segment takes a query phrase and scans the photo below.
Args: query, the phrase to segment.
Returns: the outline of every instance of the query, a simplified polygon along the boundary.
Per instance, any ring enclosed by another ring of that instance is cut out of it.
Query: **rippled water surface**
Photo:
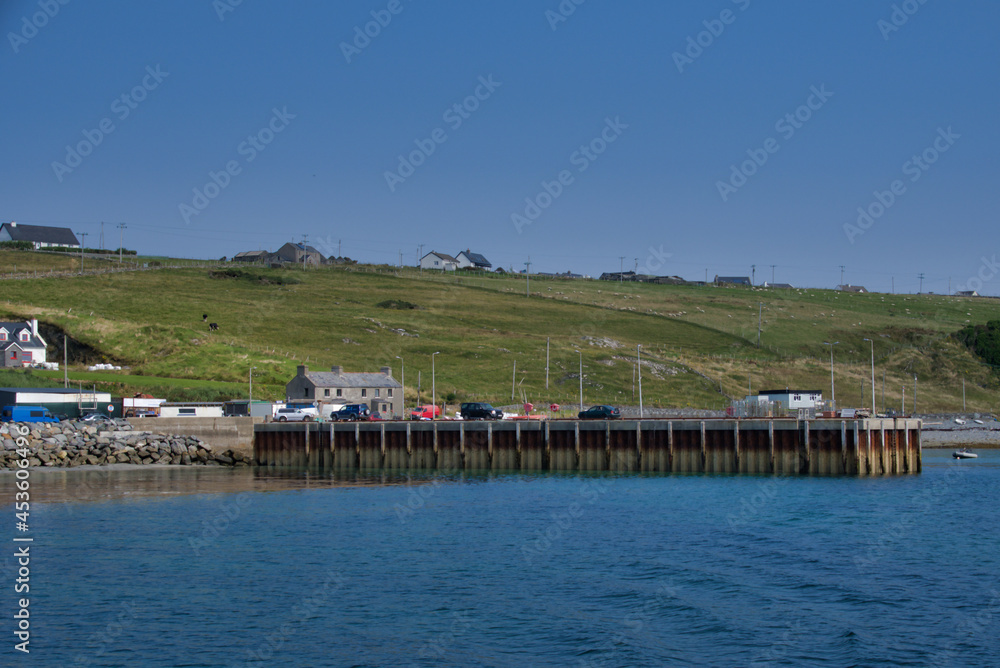
[[[495,476],[265,477],[246,471],[177,468],[110,471],[38,471],[32,472],[31,655],[15,654],[9,621],[1,656],[24,665],[195,666],[392,666],[927,665],[997,665],[1000,661],[1000,453],[982,451],[979,460],[954,463],[947,452],[925,451],[923,475],[879,479],[706,476]],[[3,617],[14,611],[12,547],[4,558]],[[4,473],[0,481],[13,538],[14,478]]]

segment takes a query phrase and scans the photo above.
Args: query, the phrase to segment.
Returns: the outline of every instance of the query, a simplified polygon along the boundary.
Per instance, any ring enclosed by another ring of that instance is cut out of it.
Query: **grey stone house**
[[[344,372],[342,366],[332,366],[330,372],[311,372],[306,365],[298,365],[297,374],[286,386],[286,400],[291,401],[311,400],[316,402],[346,404],[351,403],[363,403],[386,417],[394,416],[403,417],[403,400],[401,384],[392,377],[390,366],[381,367],[380,373],[356,372]]]

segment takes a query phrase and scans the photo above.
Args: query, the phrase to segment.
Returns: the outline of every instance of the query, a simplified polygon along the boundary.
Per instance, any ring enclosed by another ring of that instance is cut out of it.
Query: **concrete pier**
[[[253,463],[263,467],[287,467],[313,470],[542,471],[609,471],[632,472],[875,476],[921,472],[920,420],[914,419],[738,419],[648,420],[592,421],[565,420],[476,422],[450,421],[396,421],[353,423],[277,423],[254,425]]]

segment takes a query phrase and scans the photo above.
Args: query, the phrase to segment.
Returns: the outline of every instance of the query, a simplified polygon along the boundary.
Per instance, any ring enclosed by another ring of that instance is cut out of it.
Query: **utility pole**
[[[887,372],[883,371],[882,388],[882,414],[885,415],[885,378]]]
[[[841,285],[845,284],[844,283],[844,272],[846,267],[844,265],[840,265],[841,275]]]
[[[620,256],[620,284],[624,283],[623,282],[623,264],[624,256]]]
[[[918,274],[918,276],[919,281],[920,281],[918,290],[918,294],[922,294],[922,283],[924,279],[925,275],[924,273],[922,273]]]
[[[549,388],[549,377],[550,345],[550,340],[547,336],[546,345],[546,363],[545,367],[546,377],[546,390],[550,389]]]
[[[516,358],[513,362],[512,379],[512,391],[511,398],[512,402],[515,398],[516,378]]]
[[[252,366],[249,370],[248,377],[249,375],[249,394],[248,415],[252,416],[252,371],[257,368]]]
[[[755,285],[755,273],[756,265],[754,264],[753,263],[752,268],[751,286]]]
[[[84,251],[86,245],[85,243],[85,239],[88,234],[89,233],[83,232],[78,233],[83,239],[81,246],[80,272],[81,276],[83,273]]]
[[[531,264],[529,255],[528,260],[525,264],[526,268],[526,297],[530,298],[530,268]]]
[[[830,366],[831,380],[831,400],[835,403],[835,389],[834,376],[833,353],[833,346],[839,344],[839,340],[831,343],[829,342],[823,342],[824,345],[830,345],[830,354],[831,362]]]
[[[401,400],[401,404],[403,407],[403,412],[405,416],[405,361],[403,357],[399,356],[395,356],[396,358],[401,360],[401,389],[402,395]]]
[[[126,227],[126,223],[120,223],[118,226],[120,230],[120,237],[119,260],[120,266],[122,262],[123,246],[123,232]]]
[[[422,274],[422,262],[423,254],[422,250],[425,244],[418,244],[418,259],[417,263],[419,268],[420,273]]]
[[[901,414],[905,415],[905,393],[906,387],[904,384],[902,387],[902,397],[901,410]]]
[[[643,415],[642,387],[641,380],[641,344],[637,344],[637,370],[639,390],[639,418],[642,419]]]
[[[775,280],[775,269],[776,265],[772,264],[770,266],[772,270],[772,286]]]
[[[342,257],[341,248],[342,244],[342,240],[338,240],[338,258],[341,257]]]
[[[759,314],[758,323],[757,346],[758,350],[760,347],[761,334],[762,318],[762,303],[759,302]]]
[[[918,378],[916,372],[914,375],[914,386],[913,407],[913,411],[915,415],[917,412],[917,380]]]
[[[400,249],[399,251],[399,267],[402,268],[403,264],[403,253]]]
[[[580,357],[579,368],[579,401],[580,409],[582,412],[584,406],[583,399],[583,382],[582,351],[578,349],[578,353]]]
[[[68,368],[67,364],[68,358],[68,353],[67,336],[64,332],[64,360],[63,364],[64,372],[64,389],[68,387]],[[964,378],[963,380],[963,397],[964,395]]]
[[[962,380],[963,396],[963,413],[966,412],[966,383],[964,375]]]

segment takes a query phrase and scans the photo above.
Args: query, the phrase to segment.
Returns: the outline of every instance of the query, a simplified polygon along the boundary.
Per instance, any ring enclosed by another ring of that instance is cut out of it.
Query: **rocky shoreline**
[[[128,424],[91,424],[79,422],[57,423],[5,423],[0,426],[0,470],[17,469],[19,460],[28,459],[28,467],[55,467],[64,468],[89,465],[131,464],[136,465],[165,464],[199,466],[222,466],[231,467],[250,466],[250,456],[231,450],[217,452],[208,444],[195,437],[160,434],[147,431],[136,431]]]

